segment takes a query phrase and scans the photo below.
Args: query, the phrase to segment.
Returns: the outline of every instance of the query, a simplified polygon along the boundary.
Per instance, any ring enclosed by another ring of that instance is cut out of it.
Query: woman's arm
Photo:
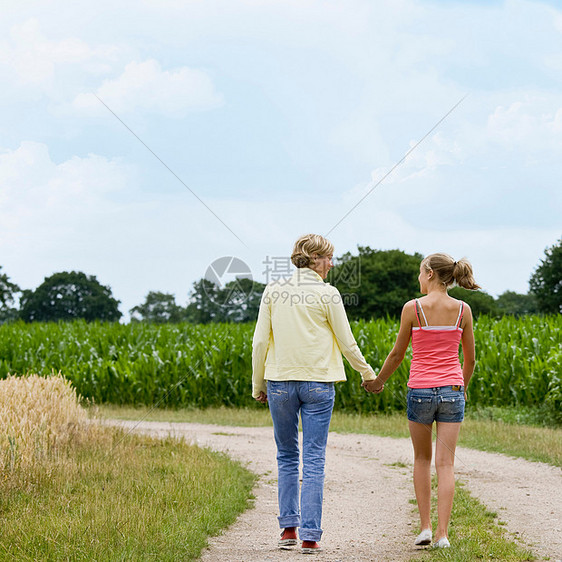
[[[265,403],[267,399],[267,387],[264,379],[265,367],[265,363],[271,335],[271,299],[267,286],[262,296],[257,320],[253,338],[252,361],[252,397],[261,402]]]
[[[338,346],[344,356],[350,364],[352,368],[360,373],[363,381],[368,380],[372,380],[376,377],[372,368],[366,361],[357,344],[348,320],[340,293],[335,287],[330,287],[331,294],[327,294],[327,298],[324,302],[326,309],[327,320],[330,325]]]
[[[387,357],[377,377],[374,381],[363,382],[363,386],[370,392],[380,392],[385,383],[399,366],[403,360],[406,351],[410,342],[412,325],[414,324],[415,313],[414,309],[415,305],[415,301],[410,301],[404,305],[402,310],[400,326],[396,341],[393,348]]]
[[[473,319],[470,307],[464,302],[464,311],[462,323],[463,325],[463,333],[461,338],[461,342],[463,354],[463,376],[465,391],[465,400],[466,398],[466,390],[473,373],[475,366],[475,345],[473,327]]]

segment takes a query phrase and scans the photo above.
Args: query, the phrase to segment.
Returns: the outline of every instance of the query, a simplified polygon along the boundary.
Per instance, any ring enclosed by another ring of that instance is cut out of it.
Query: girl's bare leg
[[[448,528],[455,490],[454,464],[455,454],[455,450],[458,438],[461,423],[455,423],[437,422],[437,436],[435,461],[438,481],[438,523],[435,538],[436,541],[443,537],[448,537]]]
[[[414,485],[420,518],[421,530],[432,528],[430,515],[431,499],[431,471],[432,449],[432,424],[427,425],[420,423],[409,421],[409,428],[414,450]]]

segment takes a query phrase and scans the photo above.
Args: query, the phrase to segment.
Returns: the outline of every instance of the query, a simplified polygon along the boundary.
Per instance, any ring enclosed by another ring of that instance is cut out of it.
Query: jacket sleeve
[[[372,368],[366,361],[357,344],[350,327],[343,303],[341,295],[335,287],[330,287],[332,293],[327,301],[327,319],[331,327],[337,343],[340,350],[351,366],[354,369],[360,373],[364,381],[377,378]]]
[[[252,354],[252,397],[257,398],[261,392],[267,393],[267,386],[264,379],[265,365],[271,334],[271,301],[268,288],[267,286],[262,296],[253,339]]]

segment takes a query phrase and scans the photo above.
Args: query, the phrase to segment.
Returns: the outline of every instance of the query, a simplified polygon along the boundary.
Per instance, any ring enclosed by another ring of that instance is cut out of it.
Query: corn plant
[[[251,346],[254,324],[157,324],[75,323],[17,323],[0,326],[0,379],[11,373],[34,373],[47,374],[60,371],[71,381],[79,394],[98,403],[143,404],[173,407],[250,406],[256,404],[251,397]],[[562,360],[561,339],[562,315],[549,316],[505,317],[499,320],[481,316],[475,324],[477,365],[468,393],[472,405],[543,406],[559,416],[562,408]],[[380,395],[367,394],[360,386],[360,376],[345,363],[348,382],[337,385],[336,408],[348,412],[379,412],[405,409],[408,374],[411,355],[409,350],[404,361]],[[381,367],[396,338],[399,323],[391,319],[352,322],[353,333],[367,360],[376,370]]]

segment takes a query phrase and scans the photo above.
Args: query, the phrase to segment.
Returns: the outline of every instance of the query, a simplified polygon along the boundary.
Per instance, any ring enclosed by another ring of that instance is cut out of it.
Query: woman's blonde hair
[[[328,240],[320,235],[314,234],[308,234],[302,236],[295,242],[291,258],[292,263],[298,268],[309,267],[314,264],[316,257],[321,257],[333,254],[334,248],[333,244]]]
[[[455,283],[460,287],[471,290],[476,290],[481,288],[474,280],[472,266],[466,258],[463,258],[457,262],[449,255],[445,253],[435,253],[428,256],[421,262],[426,271],[433,271],[441,282],[448,288]]]

